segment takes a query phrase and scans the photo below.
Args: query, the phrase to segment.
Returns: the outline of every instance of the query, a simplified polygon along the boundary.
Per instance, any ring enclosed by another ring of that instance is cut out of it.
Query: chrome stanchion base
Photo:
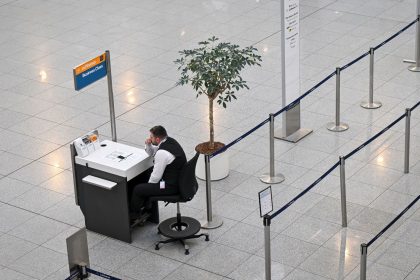
[[[219,227],[222,226],[223,222],[223,220],[218,216],[213,215],[212,220],[213,221],[208,221],[207,218],[202,218],[204,219],[199,220],[202,229],[214,229]]]
[[[339,123],[338,127],[335,122],[331,122],[327,124],[327,129],[331,131],[337,132],[341,132],[346,130],[350,127],[347,124],[343,123]]]
[[[414,65],[413,66],[409,66],[408,69],[409,71],[416,72],[420,72],[420,67],[418,67]]]
[[[278,139],[294,143],[296,143],[309,134],[313,132],[313,130],[305,128],[301,128],[289,135],[288,136],[284,135],[283,131],[280,128],[277,132],[276,130],[274,137],[277,139]]]
[[[270,174],[264,174],[260,176],[260,180],[265,183],[268,184],[277,184],[282,182],[286,179],[285,178],[282,174],[275,174],[275,176],[270,176]]]
[[[408,63],[413,64],[417,62],[414,60],[408,59],[404,59],[403,61],[404,63]]]
[[[417,65],[411,65],[413,66],[409,66],[408,69],[409,71],[416,72],[420,72],[420,67],[415,66]],[[414,60],[404,59],[403,62],[405,63],[416,64],[416,61]]]
[[[382,103],[378,101],[375,101],[371,103],[367,101],[363,101],[365,102],[361,102],[360,106],[366,109],[376,109],[381,107],[382,105]]]

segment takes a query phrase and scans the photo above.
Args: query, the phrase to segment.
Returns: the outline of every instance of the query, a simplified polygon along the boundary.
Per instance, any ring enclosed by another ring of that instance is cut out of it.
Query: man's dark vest
[[[177,141],[171,137],[167,137],[165,142],[161,143],[158,150],[165,150],[175,156],[175,158],[171,164],[167,165],[164,171],[163,175],[162,180],[164,180],[166,185],[174,186],[178,186],[180,172],[183,167],[187,162],[185,152]]]

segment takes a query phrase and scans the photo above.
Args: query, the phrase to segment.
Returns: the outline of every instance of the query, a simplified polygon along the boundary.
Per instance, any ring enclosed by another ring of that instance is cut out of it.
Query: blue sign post
[[[107,76],[108,85],[109,101],[111,123],[112,141],[117,142],[116,133],[116,127],[115,114],[113,94],[112,85],[111,66],[110,61],[110,54],[108,50],[102,54],[78,66],[73,69],[74,80],[75,90],[78,91],[91,84]]]

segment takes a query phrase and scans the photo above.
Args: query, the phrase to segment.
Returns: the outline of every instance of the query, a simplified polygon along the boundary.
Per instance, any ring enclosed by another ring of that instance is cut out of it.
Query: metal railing
[[[373,101],[373,66],[374,60],[373,56],[375,51],[389,42],[408,29],[415,24],[419,22],[420,17],[417,17],[416,19],[378,45],[369,49],[368,51],[341,67],[337,67],[335,71],[331,73],[326,77],[289,104],[278,111],[272,114],[267,118],[245,133],[218,150],[205,157],[206,170],[210,170],[211,164],[210,159],[224,152],[266,124],[270,122],[270,128],[274,126],[273,122],[275,117],[299,104],[303,99],[329,80],[335,75],[336,77],[336,105],[335,122],[327,124],[327,128],[332,131],[338,132],[347,130],[349,126],[346,124],[340,122],[340,73],[351,66],[371,54],[370,65],[370,69],[369,73],[370,77],[369,88],[369,97],[367,102],[363,102],[361,106],[368,109],[373,109],[378,108],[383,104]],[[275,174],[274,157],[274,149],[272,133],[272,129],[270,129],[270,156],[270,173],[261,175],[263,182],[270,183],[278,183],[283,181],[284,176],[280,174]],[[207,205],[207,222],[209,225],[212,221],[212,215],[211,196],[207,195],[206,201]],[[211,193],[211,181],[210,172],[206,172],[206,192],[207,194]],[[345,186],[342,192],[342,201],[345,197]],[[348,156],[344,156],[344,160],[348,158]],[[344,220],[342,225],[346,224]],[[345,205],[341,207],[345,209]],[[217,224],[221,224],[219,220]]]
[[[265,236],[266,237],[270,235],[265,232],[270,231],[271,220],[276,217],[292,205],[299,199],[313,188],[327,176],[337,167],[340,165],[340,181],[341,203],[342,227],[347,227],[347,217],[346,196],[345,161],[349,158],[368,145],[391,128],[404,118],[406,118],[405,137],[405,149],[404,153],[405,157],[404,162],[404,173],[409,173],[409,159],[410,149],[409,145],[410,133],[410,122],[411,112],[417,108],[420,104],[420,101],[410,108],[407,108],[403,114],[387,126],[366,141],[344,156],[340,156],[338,161],[329,169],[303,191],[282,207],[270,215],[264,216],[263,221]],[[271,259],[266,257],[266,280],[271,280]],[[265,237],[265,250],[270,250],[270,239]],[[267,272],[267,268],[270,268],[270,272]],[[269,252],[266,256],[270,256]],[[385,230],[389,228],[390,227],[386,227]],[[377,239],[376,237],[372,242]]]
[[[411,207],[415,205],[420,198],[420,195],[419,195],[401,212],[386,226],[375,236],[367,243],[363,243],[359,246],[361,246],[361,250],[360,271],[360,280],[366,280],[367,268],[367,263],[368,247],[371,245],[379,238],[408,211]]]

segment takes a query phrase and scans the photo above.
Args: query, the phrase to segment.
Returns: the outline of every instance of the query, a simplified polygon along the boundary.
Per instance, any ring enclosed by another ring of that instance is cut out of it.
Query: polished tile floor
[[[109,49],[111,53],[118,136],[120,142],[141,146],[151,126],[161,123],[167,127],[170,135],[179,140],[191,158],[195,145],[208,138],[207,103],[205,97],[197,99],[190,88],[174,86],[179,75],[173,62],[178,57],[177,51],[195,46],[197,42],[213,35],[238,44],[256,46],[263,57],[263,67],[243,71],[251,89],[240,93],[236,102],[215,110],[216,139],[229,143],[281,108],[280,37],[280,1],[252,0],[122,0],[118,1],[80,0],[0,0],[0,279],[65,279],[68,275],[65,239],[84,225],[83,216],[74,202],[73,186],[68,144],[73,139],[97,127],[104,139],[110,137],[106,80],[101,81],[79,92],[73,90],[72,67]],[[359,279],[360,243],[367,242],[420,193],[420,107],[412,115],[411,174],[403,175],[404,121],[399,123],[346,162],[349,227],[341,228],[339,174],[337,169],[305,196],[272,222],[272,239],[273,279],[300,280]],[[264,279],[263,230],[258,208],[257,192],[265,187],[257,177],[268,170],[268,129],[266,125],[230,149],[230,176],[213,184],[213,211],[224,220],[223,226],[210,232],[211,242],[191,241],[191,255],[185,256],[179,246],[166,246],[155,252],[153,244],[158,238],[155,225],[149,224],[134,231],[132,244],[127,244],[90,232],[88,236],[92,268],[127,280],[166,279]],[[301,104],[303,125],[315,131],[297,144],[275,141],[276,170],[286,176],[285,182],[273,186],[275,209],[281,207],[333,165],[340,156],[349,152],[387,125],[420,100],[420,74],[409,72],[402,59],[413,58],[415,27],[411,28],[375,52],[375,97],[383,103],[383,108],[371,111],[360,108],[359,103],[368,96],[368,58],[364,59],[342,72],[342,120],[351,125],[347,132],[333,133],[325,129],[326,123],[334,120],[335,84],[334,78],[305,98]],[[303,93],[333,71],[381,42],[416,18],[415,0],[301,0],[301,89]],[[420,212],[418,204],[369,248],[368,279],[420,279]],[[198,218],[205,216],[204,182],[200,182],[201,188],[193,201],[182,206],[182,213]],[[162,219],[175,214],[174,206],[161,206]]]

